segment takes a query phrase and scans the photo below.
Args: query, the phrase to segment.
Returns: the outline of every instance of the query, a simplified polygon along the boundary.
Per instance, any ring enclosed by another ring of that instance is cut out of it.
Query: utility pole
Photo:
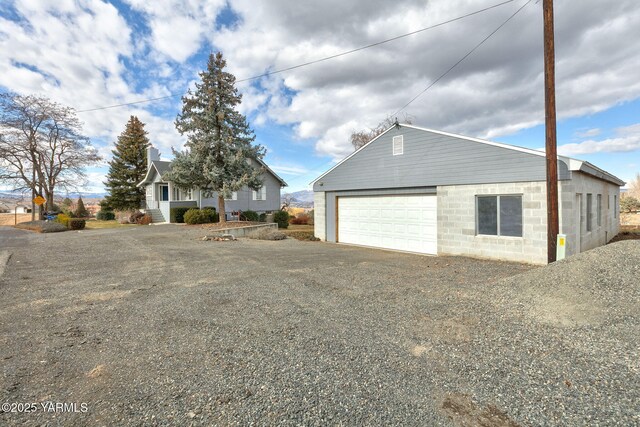
[[[553,0],[543,0],[544,30],[545,98],[545,120],[546,154],[547,196],[547,229],[548,251],[548,263],[556,262],[556,243],[559,232],[558,201],[557,147],[556,134],[555,78],[554,24],[553,9]]]

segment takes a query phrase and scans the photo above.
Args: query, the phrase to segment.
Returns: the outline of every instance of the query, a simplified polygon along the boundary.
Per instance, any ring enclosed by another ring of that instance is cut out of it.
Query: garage
[[[437,197],[432,194],[428,195],[357,196],[353,197],[337,197],[338,226],[337,241],[343,243],[380,248],[437,255]]]

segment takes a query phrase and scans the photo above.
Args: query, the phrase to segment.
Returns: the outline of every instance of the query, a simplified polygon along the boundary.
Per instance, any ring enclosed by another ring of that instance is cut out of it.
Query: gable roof
[[[149,167],[146,174],[144,178],[141,182],[137,184],[138,187],[150,183],[151,174],[154,170],[161,176],[166,172],[170,171],[172,162],[168,161],[161,161],[157,160],[151,162],[151,167]],[[267,165],[265,162],[259,159],[258,162],[263,168],[271,174],[280,182],[282,187],[286,187],[288,184],[271,169]]]
[[[156,160],[158,161],[152,161],[150,166],[147,171],[144,178],[141,182],[137,184],[137,187],[150,183],[151,173],[155,170],[160,176],[171,169],[171,162],[167,161],[162,161]]]
[[[486,145],[493,146],[541,157],[546,158],[545,152],[528,148],[485,140],[447,132],[406,124],[399,124],[400,128],[404,127],[460,139]],[[578,171],[583,172],[618,185],[624,185],[624,182],[615,176],[585,161],[564,156],[558,156],[558,160],[564,162],[571,171]],[[396,127],[396,125],[392,125],[379,135],[374,138],[366,144],[343,159],[310,183],[311,186],[321,179],[374,142]]]

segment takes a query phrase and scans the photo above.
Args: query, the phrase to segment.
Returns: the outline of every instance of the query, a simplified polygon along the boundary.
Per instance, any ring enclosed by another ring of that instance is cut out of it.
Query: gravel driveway
[[[315,242],[241,240],[234,242],[201,241],[202,230],[166,225],[118,229],[42,234],[0,227],[0,251],[12,253],[0,282],[0,403],[36,403],[31,413],[0,412],[0,425],[389,425],[527,426],[640,425],[639,339],[640,241],[615,243],[545,268],[456,257],[426,257]]]

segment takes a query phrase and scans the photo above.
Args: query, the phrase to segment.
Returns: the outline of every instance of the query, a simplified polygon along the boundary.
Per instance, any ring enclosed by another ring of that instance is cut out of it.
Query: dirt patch
[[[520,427],[520,425],[511,419],[507,414],[491,404],[481,409],[467,394],[450,394],[443,399],[441,406],[442,409],[453,422],[456,426],[467,427]]]

